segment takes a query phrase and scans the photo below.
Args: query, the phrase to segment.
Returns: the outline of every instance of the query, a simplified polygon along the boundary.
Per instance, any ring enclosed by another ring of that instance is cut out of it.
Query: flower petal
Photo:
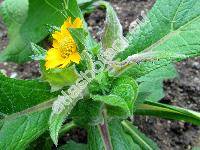
[[[80,18],[76,18],[71,26],[71,28],[82,28],[83,27],[83,23],[81,19]]]
[[[68,57],[67,59],[65,59],[64,63],[58,68],[63,68],[67,66],[67,65],[71,63],[71,61]]]
[[[61,32],[55,31],[53,35],[52,33],[52,36],[54,39],[59,41],[60,39],[61,41],[62,36]]]
[[[51,48],[51,49],[47,51],[47,54],[45,59],[46,61],[45,65],[47,70],[48,69],[54,68],[62,64],[63,64],[64,60],[64,59],[61,55],[59,50],[54,48]]]
[[[70,55],[70,59],[71,61],[77,63],[78,65],[81,59],[81,57],[79,53],[78,52],[76,53],[72,53],[74,54]]]
[[[71,17],[69,17],[64,23],[61,27],[61,32],[65,31],[72,25],[71,21]]]

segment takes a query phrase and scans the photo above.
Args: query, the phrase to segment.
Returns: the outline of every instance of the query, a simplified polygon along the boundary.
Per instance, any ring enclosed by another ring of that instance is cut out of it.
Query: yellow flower
[[[45,62],[46,69],[59,68],[63,68],[65,67],[72,62],[79,63],[81,58],[80,59],[80,55],[77,50],[77,46],[75,42],[68,29],[71,28],[82,28],[83,26],[83,24],[80,18],[76,18],[72,23],[70,16],[64,23],[61,27],[61,29],[60,31],[56,31],[54,32],[56,33],[52,34],[53,38],[53,48],[49,49],[47,52],[46,59],[45,57],[46,64]]]

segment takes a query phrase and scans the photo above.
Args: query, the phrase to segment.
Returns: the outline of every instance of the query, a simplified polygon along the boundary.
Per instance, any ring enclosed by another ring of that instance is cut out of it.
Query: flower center
[[[61,56],[64,58],[70,57],[68,56],[71,55],[76,49],[76,45],[72,37],[70,36],[68,37],[67,37],[64,39],[63,40],[61,43]]]

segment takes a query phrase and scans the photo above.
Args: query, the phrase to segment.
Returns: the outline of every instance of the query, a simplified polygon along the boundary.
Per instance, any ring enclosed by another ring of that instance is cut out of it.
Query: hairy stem
[[[99,124],[100,133],[104,143],[105,150],[113,150],[112,143],[111,142],[110,135],[108,127],[107,120],[106,110],[105,110],[101,113],[103,114],[104,122],[101,124]]]

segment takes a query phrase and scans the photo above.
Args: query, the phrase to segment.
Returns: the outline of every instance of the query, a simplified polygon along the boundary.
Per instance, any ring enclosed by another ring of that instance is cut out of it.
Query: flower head
[[[59,31],[55,31],[53,35],[52,33],[53,39],[53,48],[49,49],[47,52],[46,59],[45,57],[46,64],[45,62],[46,69],[59,68],[63,68],[70,64],[72,62],[79,63],[81,58],[80,59],[80,55],[77,50],[77,46],[75,42],[68,29],[71,28],[82,28],[83,26],[83,24],[80,18],[76,18],[72,23],[70,16],[64,23],[61,27],[61,30]]]

